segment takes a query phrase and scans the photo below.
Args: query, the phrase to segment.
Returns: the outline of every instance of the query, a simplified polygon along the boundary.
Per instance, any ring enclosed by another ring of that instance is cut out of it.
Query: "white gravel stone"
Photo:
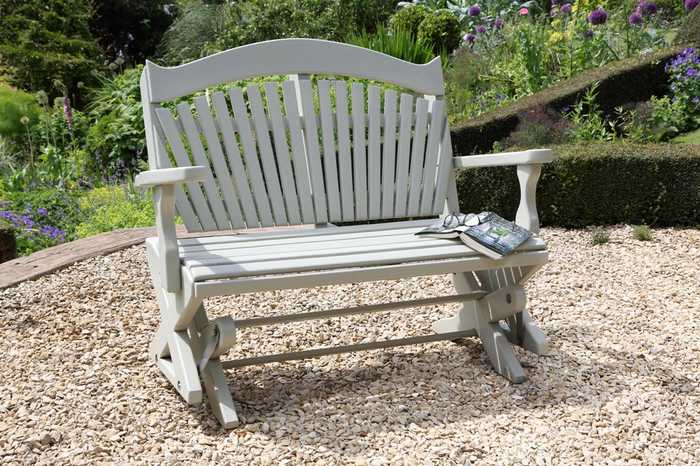
[[[551,262],[535,276],[528,290],[529,309],[552,343],[552,355],[541,357],[519,351],[530,380],[514,386],[492,371],[477,339],[324,357],[314,360],[245,368],[227,372],[243,425],[232,431],[221,430],[207,406],[187,406],[148,359],[147,346],[158,324],[158,313],[142,246],[81,262],[52,275],[0,291],[0,464],[168,463],[173,464],[354,464],[358,465],[529,464],[700,464],[700,230],[656,229],[652,243],[635,241],[629,227],[614,227],[608,245],[592,246],[589,231],[546,229],[541,233],[551,248]],[[455,304],[241,331],[238,357],[426,333],[433,321],[456,310]],[[242,318],[402,299],[414,299],[449,292],[450,277],[438,276],[403,280],[262,293],[206,301],[212,316],[232,313]]]

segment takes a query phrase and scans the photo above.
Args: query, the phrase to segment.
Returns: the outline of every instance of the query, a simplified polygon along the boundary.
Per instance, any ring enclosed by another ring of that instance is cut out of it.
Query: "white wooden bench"
[[[310,39],[287,39],[247,45],[174,68],[162,68],[148,61],[140,80],[150,169],[136,176],[137,186],[153,187],[158,237],[147,239],[149,264],[161,312],[161,323],[149,352],[161,371],[188,403],[202,403],[204,386],[212,410],[225,428],[239,423],[223,369],[352,351],[479,336],[495,370],[515,383],[526,379],[512,348],[514,343],[541,355],[547,349],[546,338],[530,319],[525,303],[524,282],[548,260],[544,242],[534,237],[513,255],[494,262],[455,241],[419,238],[412,235],[446,211],[459,211],[454,168],[516,165],[522,196],[515,221],[536,233],[539,227],[534,195],[542,164],[553,159],[549,149],[496,155],[453,157],[443,97],[444,89],[440,58],[420,66],[355,46]],[[434,322],[432,335],[242,359],[222,360],[235,343],[236,329],[450,302],[464,302],[456,316]],[[272,317],[262,310],[259,317],[247,319],[221,318],[208,320],[202,300],[214,296],[401,278],[439,274],[454,274],[455,294],[434,298]],[[216,91],[170,107],[160,105],[220,84],[267,75],[290,75],[290,80]],[[279,228],[273,231],[220,235],[215,231],[314,224],[312,228]],[[189,232],[202,232],[196,239],[176,239],[174,219],[176,210]],[[394,85],[392,90],[333,78],[351,76]],[[308,76],[322,75],[316,82]]]

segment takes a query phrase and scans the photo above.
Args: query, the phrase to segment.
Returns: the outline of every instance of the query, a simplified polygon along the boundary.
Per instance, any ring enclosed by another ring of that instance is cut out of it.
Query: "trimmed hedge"
[[[538,211],[542,225],[568,227],[583,227],[592,225],[627,224],[647,224],[655,226],[700,226],[700,145],[686,144],[656,144],[598,143],[596,144],[554,146],[556,160],[544,166],[538,187],[537,198]],[[519,187],[515,167],[462,169],[457,176],[461,212],[495,211],[507,218],[514,218],[519,201]]]
[[[574,105],[581,95],[594,83],[599,81],[598,100],[602,110],[610,114],[614,108],[624,104],[648,100],[653,95],[662,95],[667,92],[668,77],[664,70],[665,64],[686,47],[681,45],[641,57],[637,57],[609,64],[604,67],[589,70],[571,79],[562,81],[532,95],[522,98],[511,104],[468,120],[452,125],[452,140],[456,155],[465,155],[491,152],[494,142],[507,138],[516,128],[522,115],[533,108],[542,107],[559,111],[565,107]]]

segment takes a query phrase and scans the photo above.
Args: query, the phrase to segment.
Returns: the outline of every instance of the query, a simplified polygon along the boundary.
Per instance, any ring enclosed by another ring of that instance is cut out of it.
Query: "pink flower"
[[[64,116],[68,127],[71,131],[73,128],[73,115],[69,97],[65,96],[67,97],[64,97],[64,104],[63,106]]]
[[[518,12],[520,16],[525,16],[529,14],[529,10],[527,7],[523,7],[519,9]]]

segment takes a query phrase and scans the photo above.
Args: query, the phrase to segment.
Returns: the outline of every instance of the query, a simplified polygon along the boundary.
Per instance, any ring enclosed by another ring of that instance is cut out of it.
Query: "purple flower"
[[[600,25],[604,24],[607,20],[608,16],[606,11],[601,7],[599,7],[594,10],[588,15],[588,21],[593,25]]]
[[[45,216],[49,214],[48,213],[47,209],[42,207],[37,209],[37,213],[41,216]]]
[[[477,34],[484,34],[486,31],[486,27],[482,25],[477,25],[479,26],[476,26],[475,30]]]
[[[572,10],[572,4],[570,3],[566,3],[562,5],[560,11],[565,14],[570,14]]]
[[[583,35],[585,39],[591,39],[594,35],[594,31],[590,29],[586,29],[588,30],[584,31]]]
[[[473,45],[476,39],[476,35],[475,35],[471,33],[467,33],[469,34],[465,34],[463,38],[465,42],[471,45]]]
[[[647,2],[646,0],[642,0],[638,6],[638,10],[642,15],[647,16],[651,16],[657,13],[658,9],[656,4],[652,2]]]
[[[470,6],[468,10],[468,15],[473,17],[477,16],[481,13],[481,9],[479,5],[477,4]]]
[[[24,224],[27,228],[32,228],[34,225],[34,221],[29,216],[25,214],[20,217],[20,219]]]
[[[498,17],[495,20],[494,24],[494,28],[497,29],[502,29],[504,25],[504,22],[502,18]]]
[[[64,99],[63,109],[68,128],[71,130],[73,129],[73,115],[69,97],[65,96]]]
[[[643,19],[641,14],[637,11],[635,11],[629,16],[628,20],[629,24],[635,26],[639,26],[643,23]]]
[[[687,12],[691,11],[700,4],[700,0],[685,0],[684,5]]]
[[[698,76],[698,72],[696,69],[692,68],[688,68],[686,72],[686,76],[690,78],[694,78]]]

